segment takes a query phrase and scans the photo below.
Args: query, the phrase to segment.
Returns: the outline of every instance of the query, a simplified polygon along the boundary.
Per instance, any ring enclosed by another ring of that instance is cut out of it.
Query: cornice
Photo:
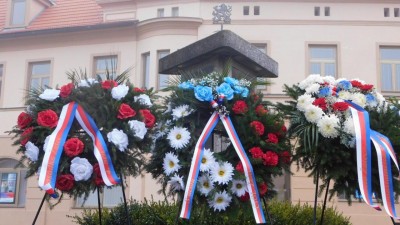
[[[195,17],[162,17],[160,18],[154,18],[142,21],[137,24],[137,29],[138,39],[143,39],[149,37],[158,35],[179,34],[193,34],[194,30],[197,34],[198,27],[203,23],[203,19]]]

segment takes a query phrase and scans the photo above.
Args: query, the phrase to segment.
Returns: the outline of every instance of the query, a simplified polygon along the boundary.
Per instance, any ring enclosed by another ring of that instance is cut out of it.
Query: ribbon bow
[[[246,179],[247,188],[250,198],[254,216],[257,223],[266,223],[265,218],[260,199],[255,177],[251,163],[242,145],[230,118],[226,111],[221,112],[224,96],[219,94],[218,103],[211,99],[210,103],[216,111],[211,116],[201,134],[197,143],[196,144],[187,182],[184,195],[180,217],[182,218],[189,219],[191,211],[193,198],[199,172],[201,161],[203,157],[204,149],[206,143],[219,120],[221,120],[236,151],[242,163]]]
[[[50,136],[49,141],[46,147],[44,156],[39,176],[39,186],[49,194],[54,196],[55,192],[54,190],[60,158],[63,151],[63,147],[74,118],[76,118],[81,126],[88,134],[92,138],[94,147],[94,154],[98,162],[103,180],[107,186],[111,186],[120,183],[120,179],[118,178],[114,169],[110,155],[105,142],[93,119],[87,114],[81,106],[74,102],[72,102],[63,106],[57,126]]]

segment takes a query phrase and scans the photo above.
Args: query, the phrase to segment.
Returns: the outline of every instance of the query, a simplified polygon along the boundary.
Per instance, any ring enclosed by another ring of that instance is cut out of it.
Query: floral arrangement
[[[225,115],[229,115],[247,155],[250,159],[254,172],[261,197],[274,196],[272,177],[281,175],[284,169],[288,169],[291,155],[285,127],[282,115],[275,113],[270,103],[263,101],[262,93],[254,93],[254,84],[244,79],[240,80],[222,75],[214,72],[199,78],[194,78],[170,87],[171,94],[165,100],[166,109],[159,121],[159,131],[156,135],[155,149],[146,170],[163,184],[164,193],[174,194],[178,193],[181,198],[185,189],[185,185],[188,181],[188,175],[196,144],[206,124],[213,112]],[[193,200],[198,207],[209,209],[213,212],[232,212],[242,207],[250,207],[248,190],[247,190],[243,166],[229,139],[226,131],[220,122],[215,128],[212,134],[214,141],[208,141],[204,148]]]
[[[306,79],[291,87],[285,85],[285,91],[293,100],[286,104],[279,104],[279,108],[289,116],[291,125],[288,131],[290,135],[298,140],[296,150],[293,155],[293,159],[299,163],[306,171],[310,171],[312,176],[318,176],[324,180],[322,187],[325,187],[329,179],[334,180],[334,185],[330,192],[332,197],[334,193],[344,194],[349,202],[358,189],[356,159],[356,143],[354,123],[349,106],[348,101],[355,103],[369,112],[371,128],[387,136],[392,140],[397,139],[399,134],[399,117],[398,110],[394,110],[393,106],[371,85],[357,79],[350,80],[342,78],[336,80],[330,76],[310,75]],[[376,167],[372,172],[373,177],[372,184],[378,199],[380,194],[378,171]],[[393,143],[395,149],[399,149],[398,140]],[[376,164],[376,155],[372,162]],[[396,183],[395,189],[399,188]]]
[[[64,115],[60,115],[64,105],[71,103],[78,103],[93,119],[98,128],[98,132],[103,138],[117,176],[126,175],[136,175],[141,167],[144,160],[142,153],[148,151],[153,143],[151,134],[156,122],[155,105],[152,104],[153,94],[152,90],[147,90],[135,87],[127,79],[127,71],[113,79],[109,78],[105,80],[89,78],[83,73],[73,72],[69,74],[71,82],[58,88],[48,88],[44,90],[36,90],[30,91],[27,97],[27,109],[18,116],[17,124],[10,133],[15,135],[16,140],[13,144],[19,146],[17,153],[21,154],[21,163],[27,163],[28,169],[27,178],[40,173],[46,149],[51,135]],[[92,139],[82,128],[78,121],[74,120],[63,144],[58,167],[55,188],[59,191],[75,197],[83,195],[87,196],[91,190],[105,185],[101,173],[100,168],[94,153]]]

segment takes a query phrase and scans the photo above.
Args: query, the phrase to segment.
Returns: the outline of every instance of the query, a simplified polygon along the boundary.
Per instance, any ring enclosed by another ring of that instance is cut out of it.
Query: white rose
[[[118,149],[122,152],[124,152],[128,145],[128,136],[121,130],[115,129],[115,127],[112,131],[107,134],[108,140],[110,142],[111,142],[118,147]]]
[[[151,101],[148,95],[144,94],[140,94],[139,96],[135,96],[134,99],[135,102],[139,102],[141,104],[151,107],[152,105]]]
[[[57,98],[59,97],[60,91],[61,90],[51,89],[45,89],[43,93],[39,95],[39,98],[49,101],[53,101]]]
[[[38,160],[39,148],[33,144],[33,143],[29,141],[30,142],[27,142],[25,146],[26,150],[25,153],[26,157],[27,157],[32,161],[36,161]]]
[[[147,132],[147,128],[145,127],[145,123],[142,122],[137,120],[132,120],[128,122],[129,125],[131,130],[134,132],[135,137],[141,138],[142,140]]]
[[[85,80],[81,80],[79,84],[78,83],[78,87],[89,87],[94,84],[99,82],[95,79],[93,78],[89,78]]]
[[[93,171],[93,167],[86,158],[75,157],[71,162],[70,171],[74,176],[75,181],[86,181],[86,180],[90,179],[91,176]]]
[[[127,85],[123,84],[121,84],[116,87],[112,88],[112,89],[111,93],[113,98],[117,100],[121,100],[122,98],[126,96],[129,90],[129,87]]]

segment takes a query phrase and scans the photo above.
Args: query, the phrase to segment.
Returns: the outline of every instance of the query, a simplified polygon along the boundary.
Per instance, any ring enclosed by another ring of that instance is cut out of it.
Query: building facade
[[[112,66],[118,73],[130,68],[130,80],[138,86],[164,88],[169,76],[158,73],[158,60],[166,55],[218,31],[221,27],[212,23],[213,7],[222,2],[212,0],[0,0],[0,145],[0,176],[3,193],[8,191],[15,194],[0,197],[0,217],[3,224],[28,224],[32,222],[44,193],[38,189],[36,178],[23,179],[25,171],[23,167],[14,168],[19,157],[15,154],[16,148],[11,145],[12,139],[5,132],[12,129],[20,112],[24,109],[24,98],[26,91],[33,87],[64,85],[67,81],[66,72],[76,69],[85,69],[89,75],[101,74]],[[269,80],[274,83],[263,90],[268,100],[281,101],[287,99],[281,89],[284,84],[295,84],[311,73],[318,73],[337,77],[358,78],[375,85],[385,96],[400,96],[400,0],[264,0],[242,1],[232,0],[224,2],[232,7],[231,24],[224,25],[224,29],[231,30],[259,48],[279,63],[279,78]],[[281,198],[297,203],[313,202],[314,185],[308,176],[293,165],[294,175],[278,180],[277,187]],[[376,212],[362,203],[355,202],[351,207],[339,198],[334,198],[329,204],[334,205],[356,225],[367,224],[391,224],[390,218],[383,212]],[[43,208],[36,224],[70,224],[72,219],[65,217],[82,211],[82,199],[65,199],[51,211],[47,206]],[[163,199],[157,193],[157,186],[150,176],[144,174],[140,177],[128,179],[128,196],[140,200],[146,198]],[[110,188],[101,196],[103,207],[111,207],[120,202],[120,190]],[[97,199],[90,197],[83,207],[97,207]]]

